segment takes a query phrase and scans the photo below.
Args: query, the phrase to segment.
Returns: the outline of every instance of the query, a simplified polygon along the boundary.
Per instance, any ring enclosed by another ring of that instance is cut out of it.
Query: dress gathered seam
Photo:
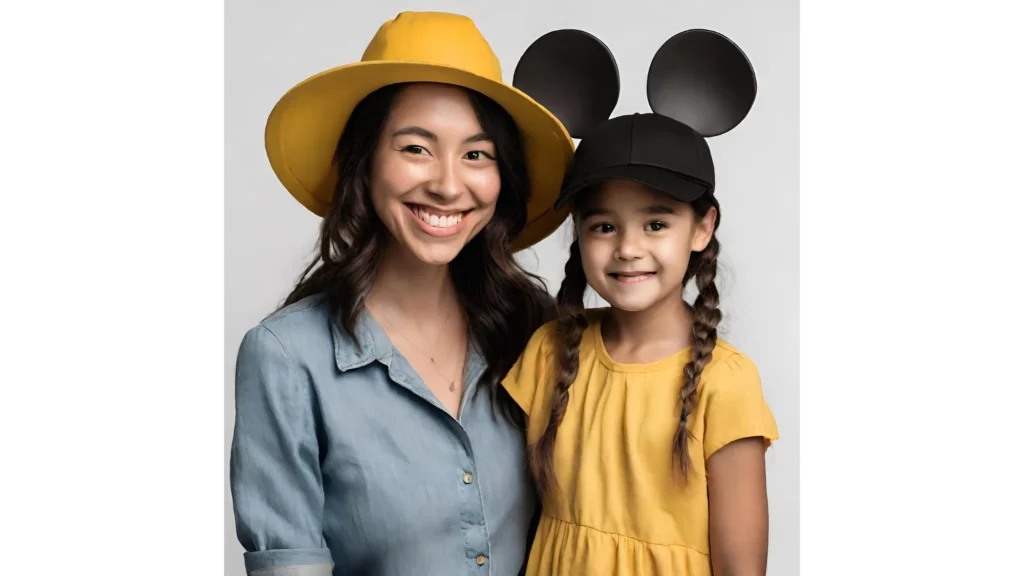
[[[691,546],[683,544],[657,543],[626,535],[607,531],[583,524],[570,522],[546,513],[542,513],[542,516],[567,525],[588,529],[606,535],[630,540],[651,546],[663,547],[680,548],[692,551],[706,557],[711,555]]]

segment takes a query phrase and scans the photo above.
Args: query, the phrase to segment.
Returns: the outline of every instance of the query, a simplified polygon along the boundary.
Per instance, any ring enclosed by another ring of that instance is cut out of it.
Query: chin
[[[621,289],[602,287],[600,288],[593,288],[595,292],[611,306],[619,310],[630,312],[639,312],[647,309],[658,300],[657,295],[640,293],[634,289],[632,294],[626,293]]]
[[[605,299],[613,308],[627,312],[641,312],[648,309],[654,304],[655,300],[648,298],[614,298],[609,300]]]
[[[407,239],[404,243],[406,246],[415,257],[426,264],[437,266],[444,266],[449,264],[458,256],[465,244],[464,242],[451,241],[446,246],[438,245],[432,245],[413,239]]]

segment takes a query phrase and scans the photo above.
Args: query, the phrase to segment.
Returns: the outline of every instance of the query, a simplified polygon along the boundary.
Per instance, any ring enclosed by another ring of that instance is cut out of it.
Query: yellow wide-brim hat
[[[272,110],[266,126],[265,144],[271,167],[287,190],[305,207],[321,217],[326,214],[338,177],[333,158],[340,137],[355,106],[375,90],[394,83],[429,82],[449,84],[471,89],[492,99],[512,117],[519,128],[530,182],[530,196],[526,226],[513,243],[513,250],[519,250],[534,245],[555,231],[566,218],[568,211],[553,208],[564,175],[572,160],[575,144],[566,129],[552,113],[525,93],[503,82],[500,64],[493,51],[471,19],[460,15],[436,12],[404,12],[382,25],[363,54],[361,61],[327,70],[302,81],[287,92]]]

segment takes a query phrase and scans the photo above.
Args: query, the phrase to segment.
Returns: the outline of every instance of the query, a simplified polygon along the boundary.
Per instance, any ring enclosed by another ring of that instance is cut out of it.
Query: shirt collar
[[[394,349],[393,345],[378,322],[364,309],[359,314],[355,324],[355,340],[341,323],[340,318],[332,318],[331,327],[333,335],[336,361],[338,368],[343,372],[364,366],[374,361],[380,361],[390,356]]]
[[[362,367],[374,361],[387,362],[396,350],[383,328],[364,308],[356,320],[355,327],[358,343],[341,324],[340,318],[335,317],[330,321],[334,342],[336,365],[343,372]],[[479,376],[486,364],[477,344],[471,340],[467,362],[467,373]]]

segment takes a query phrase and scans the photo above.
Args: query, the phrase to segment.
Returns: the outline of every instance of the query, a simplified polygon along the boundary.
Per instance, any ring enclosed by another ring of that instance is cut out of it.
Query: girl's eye
[[[663,222],[650,222],[647,227],[650,231],[655,232],[659,231],[667,227]]]
[[[590,230],[596,231],[600,233],[606,234],[610,233],[614,231],[614,226],[610,224],[606,223],[601,223],[593,226]]]

